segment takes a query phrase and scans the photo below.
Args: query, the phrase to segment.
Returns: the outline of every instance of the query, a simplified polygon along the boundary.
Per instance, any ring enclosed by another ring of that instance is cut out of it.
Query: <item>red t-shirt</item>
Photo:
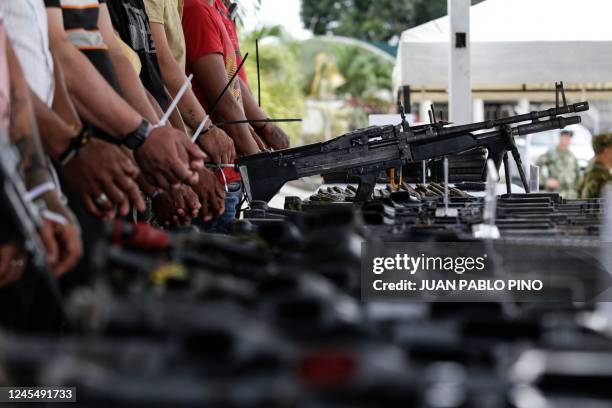
[[[240,49],[240,45],[237,33],[236,23],[231,19],[229,15],[229,11],[222,0],[215,0],[215,7],[222,19],[234,48],[237,62],[239,65],[242,61],[242,55]],[[239,72],[239,75],[244,82],[248,85],[247,75],[245,68]]]
[[[236,55],[232,42],[222,19],[217,11],[204,0],[185,0],[182,22],[186,46],[186,69],[188,76],[191,72],[191,65],[204,56],[211,54],[219,54],[223,56],[227,73],[228,81],[232,78],[238,66]],[[210,111],[207,101],[198,83],[193,81],[193,90],[197,98],[207,111]],[[242,103],[239,83],[236,79],[228,91],[241,103]],[[228,182],[240,180],[239,173],[231,169],[225,169],[225,173]]]

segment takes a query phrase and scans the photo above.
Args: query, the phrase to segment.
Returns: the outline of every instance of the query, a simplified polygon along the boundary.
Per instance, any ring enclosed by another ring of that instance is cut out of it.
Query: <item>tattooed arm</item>
[[[10,130],[9,134],[11,141],[17,148],[20,154],[24,181],[28,189],[34,188],[46,182],[53,181],[47,168],[47,163],[43,151],[33,113],[33,108],[29,94],[29,90],[17,58],[9,43],[7,49],[7,57],[10,74]],[[56,193],[45,195],[45,201],[59,213],[63,213],[63,207]]]
[[[46,159],[43,152],[37,129],[28,87],[18,60],[10,44],[7,42],[7,58],[9,70],[11,94],[10,125],[9,137],[20,153],[23,176],[27,188],[31,189],[52,180],[46,165]],[[68,224],[58,223],[45,219],[40,234],[47,250],[48,261],[56,276],[60,276],[75,266],[82,253],[82,247],[78,227],[72,214],[63,204],[57,191],[52,189],[41,196],[49,210],[62,215],[68,220]]]

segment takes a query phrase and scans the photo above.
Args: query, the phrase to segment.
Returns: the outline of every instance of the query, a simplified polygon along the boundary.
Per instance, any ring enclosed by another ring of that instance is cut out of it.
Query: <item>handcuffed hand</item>
[[[175,226],[183,226],[189,224],[190,221],[197,216],[199,211],[202,206],[198,199],[198,195],[194,192],[190,186],[181,185],[173,188],[170,192],[161,192],[158,196],[153,199],[153,211],[159,224],[166,227]]]
[[[199,199],[202,206],[198,215],[203,221],[208,221],[225,212],[225,195],[224,188],[221,184],[212,170],[204,169],[199,172],[199,181],[193,188]]]
[[[289,148],[290,144],[289,138],[283,130],[279,127],[271,123],[266,123],[264,126],[256,130],[258,134],[268,146],[274,150],[280,150]]]
[[[169,127],[162,127],[154,130],[144,143],[135,151],[134,156],[146,179],[153,185],[167,191],[173,186],[177,186],[182,183],[192,185],[198,182],[198,170],[203,169],[206,156],[202,150],[187,137],[185,133]]]
[[[234,163],[236,156],[235,146],[233,141],[223,130],[213,126],[206,134],[201,135],[198,139],[198,145],[205,151],[212,162],[218,164],[230,164]]]
[[[128,154],[118,147],[96,139],[92,139],[80,150],[78,155],[64,166],[63,173],[69,185],[78,192],[87,210],[93,215],[100,218],[111,219],[115,217],[117,209],[122,216],[126,216],[129,211],[131,202],[140,211],[145,211],[145,204],[135,180],[140,173],[138,168],[132,161]]]

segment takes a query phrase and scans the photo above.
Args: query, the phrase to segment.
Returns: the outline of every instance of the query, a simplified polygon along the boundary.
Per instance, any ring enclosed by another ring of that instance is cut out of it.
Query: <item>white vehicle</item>
[[[527,135],[525,138],[517,138],[516,142],[522,157],[525,167],[528,168],[530,164],[535,164],[540,157],[558,145],[561,130],[553,130],[545,132]],[[592,135],[590,131],[582,125],[573,125],[565,128],[573,132],[573,137],[570,146],[570,150],[578,160],[578,164],[583,171],[586,168],[589,162],[594,156],[594,152],[592,146]]]

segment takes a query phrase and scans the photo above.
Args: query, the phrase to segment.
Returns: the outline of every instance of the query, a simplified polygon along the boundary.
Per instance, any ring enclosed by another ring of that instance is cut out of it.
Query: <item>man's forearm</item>
[[[177,107],[171,113],[169,120],[170,124],[176,129],[180,130],[181,132],[185,132],[185,123]],[[163,88],[170,104],[173,102],[174,98],[171,96],[166,88]]]
[[[260,149],[251,135],[248,124],[237,124],[222,127],[233,140],[239,153],[246,155],[258,153]],[[213,120],[217,123],[239,121],[246,119],[242,108],[231,94],[226,94],[220,100],[215,111]],[[206,138],[206,135],[201,136]]]
[[[68,91],[72,96],[77,108],[87,106],[88,121],[106,131],[111,135],[120,138],[134,131],[142,121],[142,117],[123,100],[100,74],[86,57],[69,40],[64,30],[62,11],[58,8],[47,8],[50,43],[50,48],[59,62],[64,72]]]
[[[152,35],[155,43],[163,81],[168,91],[173,98],[177,95],[187,78],[184,71],[175,59],[169,47],[166,36],[164,25],[159,23],[152,22],[150,26]],[[195,130],[204,119],[207,114],[197,99],[191,88],[189,88],[177,105],[182,118],[188,126]]]
[[[7,57],[10,75],[10,101],[11,105],[10,114],[10,130],[9,134],[11,142],[17,147],[21,157],[21,161],[24,173],[26,186],[31,188],[50,180],[42,147],[39,140],[31,103],[29,96],[29,90],[18,61],[13,49],[9,46],[7,49]]]
[[[197,99],[191,87],[185,93],[177,105],[182,118],[187,125],[192,129],[196,129],[206,116],[206,112]],[[180,67],[174,59],[160,58],[160,67],[163,80],[170,94],[174,98],[177,94],[182,86],[187,79],[186,75],[182,71]]]
[[[56,50],[56,54],[66,74],[67,87],[71,95],[80,103],[76,106],[82,105],[87,106],[92,123],[107,130],[110,134],[119,138],[130,133],[139,126],[143,118],[131,106],[120,97],[90,63],[84,55],[71,44],[67,44]]]
[[[10,80],[10,96],[11,108],[10,117],[11,123],[9,135],[12,142],[16,147],[20,154],[25,184],[28,189],[32,189],[45,183],[53,181],[49,173],[46,160],[39,137],[27,84],[17,58],[10,44],[7,49],[7,56]],[[49,209],[70,218],[70,215],[60,200],[56,190],[51,190],[41,196]]]
[[[41,133],[41,140],[45,150],[50,156],[56,159],[67,150],[73,137],[77,136],[78,130],[69,125],[55,112],[49,108],[45,103],[41,101],[35,93],[30,92],[37,124],[39,129],[45,129]]]
[[[213,104],[225,87],[228,81],[224,61],[222,56],[218,54],[209,54],[202,57],[193,64],[195,79],[203,92],[203,96],[209,105]],[[218,123],[223,122],[247,120],[243,108],[242,103],[235,98],[230,88],[222,96],[215,108],[213,119]],[[251,135],[248,124],[240,124],[236,125],[224,126],[223,129],[233,139],[237,152],[243,155],[249,155],[259,152],[259,148],[256,142]]]
[[[125,99],[139,114],[152,123],[156,123],[159,119],[150,103],[143,85],[135,70],[127,58],[122,54],[115,52],[111,52],[110,54],[113,65],[117,73],[117,76],[121,90]]]
[[[53,109],[62,120],[66,124],[76,129],[81,128],[82,124],[75,107],[67,90],[62,68],[55,58],[53,58],[54,64],[54,71],[55,87],[53,103]],[[40,102],[42,103],[38,97],[36,100],[33,99],[35,107],[35,114],[38,118],[39,114],[36,105]],[[39,121],[39,127],[41,127]]]

